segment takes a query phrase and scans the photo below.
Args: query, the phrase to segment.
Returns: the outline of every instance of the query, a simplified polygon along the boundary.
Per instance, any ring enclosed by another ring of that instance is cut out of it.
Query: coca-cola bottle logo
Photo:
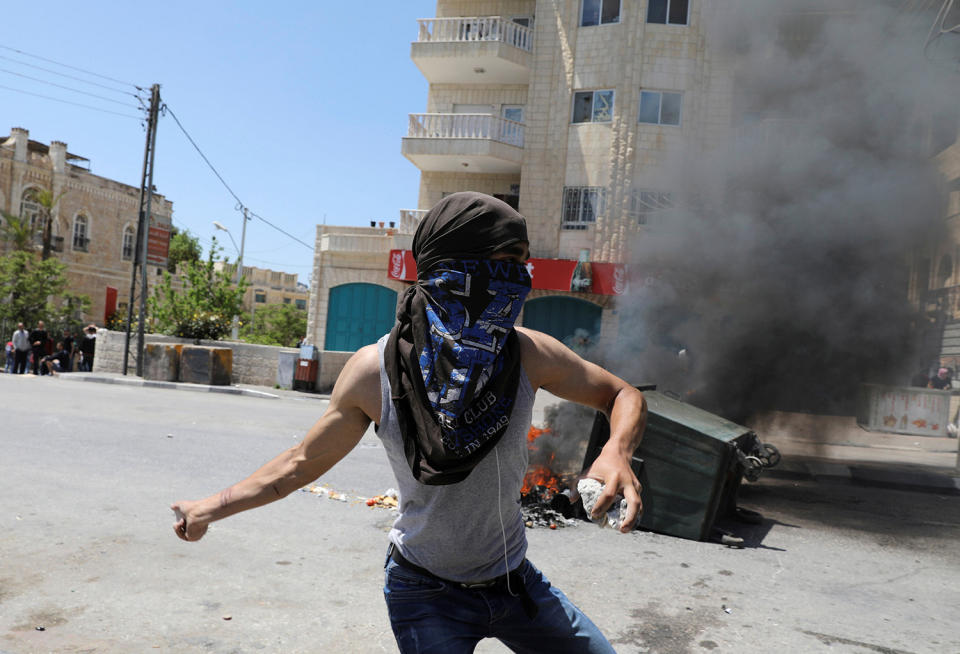
[[[398,279],[405,279],[405,250],[394,251],[392,255],[391,268],[391,277]]]

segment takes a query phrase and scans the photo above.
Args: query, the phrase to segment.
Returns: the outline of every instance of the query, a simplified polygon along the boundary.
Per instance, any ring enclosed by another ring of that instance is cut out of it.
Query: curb
[[[280,395],[270,393],[262,391],[234,386],[217,386],[187,383],[146,380],[136,377],[115,377],[105,376],[88,373],[60,373],[58,377],[62,380],[71,381],[101,383],[173,390],[180,390],[205,393],[219,393],[267,399],[280,399]]]
[[[960,472],[940,468],[936,469],[913,467],[897,467],[880,465],[867,465],[847,464],[834,461],[795,459],[791,461],[783,460],[779,467],[766,470],[764,474],[779,478],[783,478],[843,481],[859,485],[954,495],[960,495]]]

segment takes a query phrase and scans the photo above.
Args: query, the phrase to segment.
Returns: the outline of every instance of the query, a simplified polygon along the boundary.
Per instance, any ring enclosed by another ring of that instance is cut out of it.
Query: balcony
[[[524,131],[524,124],[487,114],[410,114],[408,133],[402,142],[402,154],[422,171],[431,172],[452,172],[490,174],[519,174],[522,160]]]
[[[533,29],[497,16],[478,17],[432,18],[419,20],[418,40],[411,46],[411,58],[430,83],[471,84],[528,84],[533,37]]]
[[[401,209],[400,213],[399,232],[403,234],[414,234],[421,221],[426,214],[428,210],[419,210]]]

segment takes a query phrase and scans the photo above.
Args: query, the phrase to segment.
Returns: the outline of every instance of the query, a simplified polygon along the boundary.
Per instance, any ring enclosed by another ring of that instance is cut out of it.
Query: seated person
[[[931,378],[927,387],[940,390],[950,390],[952,387],[952,380],[949,374],[949,370],[942,366],[938,371],[937,375]]]
[[[52,354],[45,356],[41,359],[41,366],[50,374],[55,376],[57,373],[65,371],[69,369],[70,359],[70,352],[66,350],[62,342],[57,342],[56,347],[57,351]]]

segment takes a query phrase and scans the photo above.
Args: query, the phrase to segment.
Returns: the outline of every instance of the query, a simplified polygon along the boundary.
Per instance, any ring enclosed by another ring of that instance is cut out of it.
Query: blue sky
[[[139,187],[145,138],[132,83],[146,88],[159,82],[162,98],[240,199],[253,211],[309,245],[310,249],[256,219],[248,223],[244,263],[296,273],[309,285],[316,224],[368,225],[370,220],[398,220],[399,209],[417,208],[419,171],[399,153],[409,114],[425,109],[428,84],[408,56],[417,34],[417,19],[435,15],[435,0],[379,0],[371,2],[174,2],[157,3],[97,2],[5,3],[0,56],[0,136],[14,126],[28,128],[32,140],[67,142],[69,151],[91,159],[91,172]],[[215,234],[232,260],[237,254],[228,236],[211,225],[216,220],[228,227],[239,245],[242,221],[234,199],[211,172],[168,113],[159,123],[154,184],[174,205],[174,224],[200,238],[206,250]],[[18,53],[10,48],[119,80],[120,84]],[[29,95],[23,91],[117,112],[119,116]],[[23,75],[93,93],[95,98],[27,78]],[[95,86],[35,68],[40,67],[110,87]]]

